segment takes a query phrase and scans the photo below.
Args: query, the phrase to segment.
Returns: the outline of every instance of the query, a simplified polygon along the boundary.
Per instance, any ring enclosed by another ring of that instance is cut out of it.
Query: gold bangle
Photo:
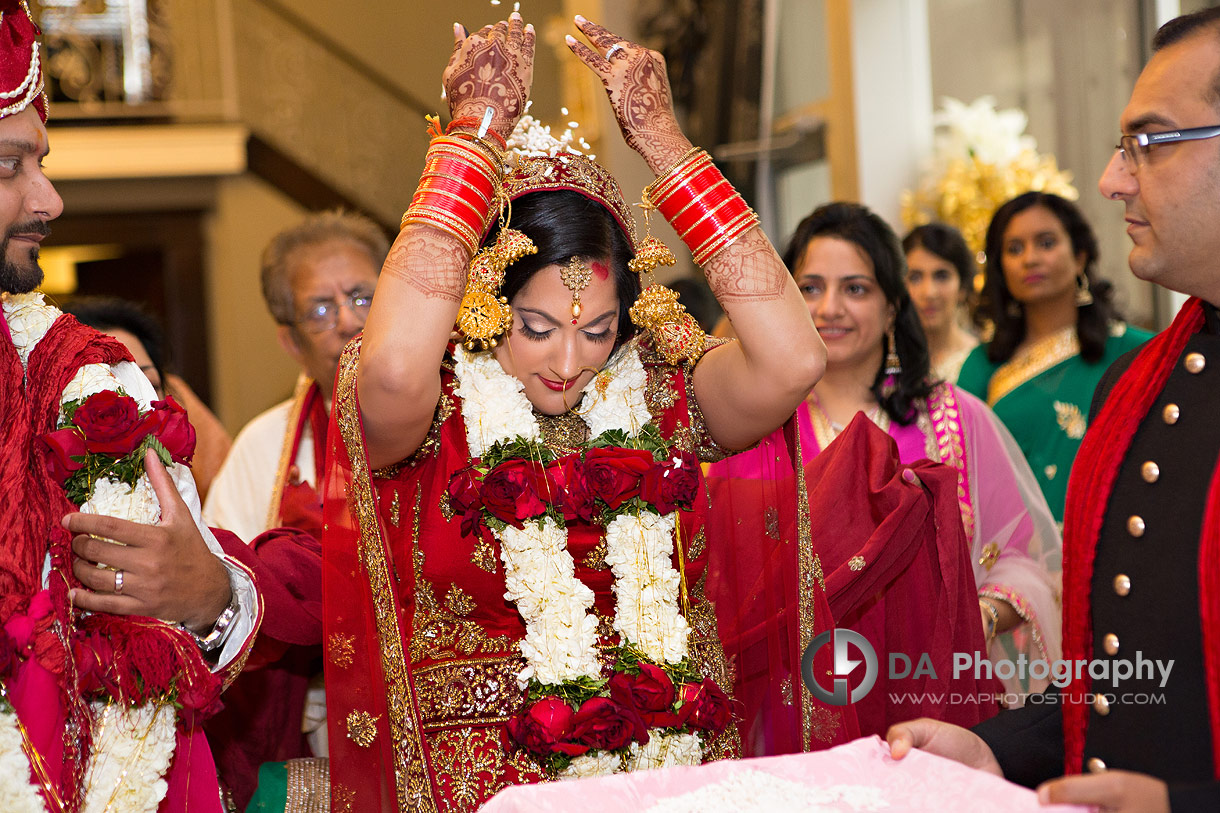
[[[478,237],[473,232],[468,225],[443,210],[425,205],[420,205],[410,208],[400,223],[404,229],[407,225],[418,224],[429,225],[453,235],[472,253],[477,249]]]
[[[657,206],[661,205],[686,184],[696,175],[709,167],[714,167],[711,157],[706,152],[702,152],[675,169],[669,176],[655,182],[650,188],[646,190],[650,200]]]
[[[662,185],[690,159],[700,153],[706,154],[702,148],[696,146],[692,146],[676,161],[662,172],[658,174],[655,180],[644,188],[644,194],[652,199],[653,193],[657,192]]]

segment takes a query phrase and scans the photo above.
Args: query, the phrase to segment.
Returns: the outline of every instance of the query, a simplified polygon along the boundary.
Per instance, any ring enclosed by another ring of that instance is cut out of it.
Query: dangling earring
[[[1088,277],[1083,271],[1077,278],[1077,284],[1075,298],[1075,303],[1078,308],[1088,306],[1094,304],[1094,298],[1091,292]]]
[[[675,266],[677,259],[664,243],[651,236],[649,214],[653,207],[645,193],[642,205],[645,215],[646,235],[635,256],[629,263],[629,269],[641,277],[641,294],[629,311],[632,321],[639,327],[649,332],[655,350],[661,354],[669,364],[676,365],[685,360],[695,360],[703,353],[705,334],[697,322],[680,303],[676,292],[655,282],[652,273],[657,266]]]
[[[507,267],[522,257],[537,253],[537,247],[528,236],[519,231],[507,228],[511,215],[511,204],[506,201],[500,212],[500,230],[495,243],[480,250],[472,258],[468,266],[466,287],[455,325],[463,336],[462,344],[469,351],[482,351],[496,347],[501,336],[512,327],[512,310],[507,298],[499,295]]]
[[[901,361],[897,352],[896,341],[893,326],[887,330],[887,354],[885,360],[884,374],[886,379],[883,385],[883,394],[887,397],[897,389],[896,380],[902,373]]]

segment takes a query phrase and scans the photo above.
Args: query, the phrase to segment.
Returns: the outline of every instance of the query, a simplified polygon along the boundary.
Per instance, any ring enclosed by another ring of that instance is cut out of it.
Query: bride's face
[[[572,291],[561,281],[561,265],[552,265],[539,270],[512,299],[513,324],[510,336],[492,351],[503,369],[523,382],[525,395],[536,409],[546,415],[557,415],[576,405],[582,389],[609,358],[618,329],[619,303],[613,277],[607,261],[590,262],[592,273],[589,285],[580,292],[581,313],[575,320],[572,314]]]

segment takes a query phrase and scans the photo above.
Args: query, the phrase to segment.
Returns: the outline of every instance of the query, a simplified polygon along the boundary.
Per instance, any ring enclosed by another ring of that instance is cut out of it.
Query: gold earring
[[[642,293],[629,311],[632,322],[650,334],[654,348],[673,366],[684,360],[695,360],[703,353],[705,339],[704,331],[680,302],[676,292],[655,282],[651,273],[659,266],[673,266],[678,260],[666,245],[650,234],[650,212],[654,208],[645,193],[642,205],[645,215],[646,235],[633,259],[629,263],[629,269],[641,277]]]
[[[1082,272],[1077,278],[1077,285],[1075,299],[1076,307],[1085,307],[1093,304],[1094,298],[1091,292],[1088,278],[1086,274]]]
[[[482,249],[475,254],[468,265],[466,286],[455,325],[463,336],[462,344],[469,351],[482,351],[496,347],[501,336],[512,327],[512,310],[506,297],[499,295],[507,267],[522,257],[537,253],[537,247],[529,237],[520,231],[508,228],[508,223],[511,217],[511,204],[506,204],[508,215],[502,207],[500,216],[501,228],[495,243]]]

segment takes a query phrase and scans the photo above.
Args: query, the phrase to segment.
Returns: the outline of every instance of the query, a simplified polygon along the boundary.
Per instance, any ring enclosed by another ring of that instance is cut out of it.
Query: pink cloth
[[[566,813],[577,810],[588,813],[646,813],[649,806],[722,781],[738,771],[760,771],[814,789],[856,784],[879,789],[893,811],[939,813],[977,810],[985,798],[987,813],[1085,813],[1089,808],[1071,805],[1039,806],[1035,792],[995,776],[922,751],[913,751],[901,761],[890,758],[888,746],[877,736],[864,738],[824,751],[736,761],[722,761],[694,767],[678,767],[594,779],[512,787],[502,791],[481,808],[482,813]],[[827,806],[829,810],[854,808]],[[765,813],[784,813],[771,808]]]

